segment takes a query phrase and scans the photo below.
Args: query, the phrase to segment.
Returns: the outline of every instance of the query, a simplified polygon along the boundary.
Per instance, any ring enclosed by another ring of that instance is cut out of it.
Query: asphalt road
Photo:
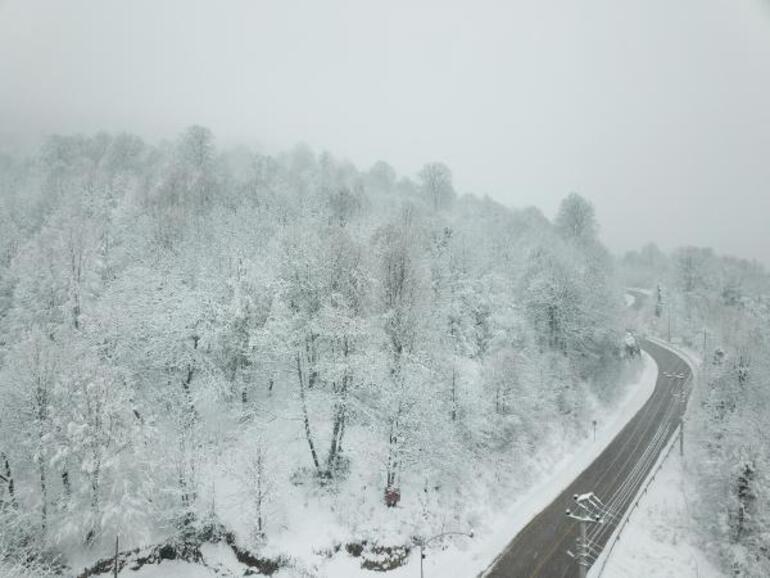
[[[567,549],[575,553],[578,523],[566,517],[565,510],[569,508],[575,509],[573,495],[594,492],[612,514],[605,516],[604,524],[592,526],[588,536],[592,546],[592,556],[597,556],[608,540],[625,510],[633,503],[633,499],[664,446],[674,432],[681,414],[680,398],[673,396],[680,390],[682,381],[689,381],[690,370],[684,359],[651,342],[643,341],[642,348],[654,358],[658,365],[659,373],[655,389],[651,397],[595,461],[585,470],[544,510],[533,519],[509,544],[492,565],[481,575],[485,578],[550,578],[577,577],[579,572],[576,560],[567,554]],[[683,380],[665,374],[683,374]]]

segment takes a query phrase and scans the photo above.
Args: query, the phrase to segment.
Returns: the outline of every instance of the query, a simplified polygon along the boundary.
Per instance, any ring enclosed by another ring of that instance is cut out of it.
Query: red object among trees
[[[399,502],[401,497],[399,488],[386,487],[384,498],[385,498],[385,503],[387,507],[395,507]]]

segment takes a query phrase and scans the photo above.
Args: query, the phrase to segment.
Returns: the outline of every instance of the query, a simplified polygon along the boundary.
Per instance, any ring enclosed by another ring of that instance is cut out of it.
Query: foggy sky
[[[595,202],[606,242],[617,252],[654,240],[665,249],[680,244],[710,245],[722,251],[770,262],[770,0],[527,0],[517,1],[326,0],[226,1],[0,0],[0,142],[25,145],[50,132],[134,131],[151,141],[172,135],[193,122],[213,128],[222,147],[240,141],[273,153],[301,140],[365,167],[382,158],[403,174],[413,174],[425,161],[442,160],[452,168],[459,191],[486,194],[510,206],[536,205],[552,216],[561,197],[574,190]]]

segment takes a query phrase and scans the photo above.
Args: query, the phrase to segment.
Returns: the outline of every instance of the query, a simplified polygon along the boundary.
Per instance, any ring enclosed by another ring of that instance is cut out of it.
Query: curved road
[[[675,394],[679,391],[682,383],[689,382],[691,375],[690,368],[682,358],[666,349],[648,341],[642,341],[642,348],[657,361],[659,372],[654,392],[645,404],[593,463],[585,470],[545,509],[539,514],[516,536],[488,569],[481,575],[485,578],[558,578],[579,576],[577,562],[567,554],[567,549],[574,553],[579,524],[565,516],[565,508],[574,507],[573,495],[594,492],[611,513],[602,524],[591,526],[588,536],[592,544],[592,560],[598,555],[633,499],[664,446],[676,429],[683,408]],[[665,374],[678,374],[684,378],[671,377]]]

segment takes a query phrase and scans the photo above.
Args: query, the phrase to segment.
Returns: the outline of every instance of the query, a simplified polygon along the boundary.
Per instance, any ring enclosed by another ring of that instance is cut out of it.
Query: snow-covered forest
[[[300,545],[331,557],[340,549],[409,547],[415,536],[484,525],[484,504],[493,508],[530,485],[572,440],[589,436],[591,411],[613,405],[631,371],[624,357],[622,293],[611,257],[600,242],[592,204],[575,194],[567,195],[552,223],[538,209],[511,210],[487,198],[456,193],[448,166],[429,162],[414,176],[400,176],[384,161],[366,169],[303,146],[270,156],[243,148],[219,149],[211,131],[194,125],[172,142],[150,144],[130,134],[50,137],[35,154],[0,157],[0,566],[5,572],[41,576],[67,568],[73,573],[111,554],[118,536],[121,550],[163,543],[196,544],[223,527],[243,549],[290,566]],[[766,312],[751,291],[760,273],[750,266],[703,252],[682,252],[670,260],[649,251],[622,266],[657,283],[659,270],[669,275],[661,315],[697,335],[707,323],[725,355],[714,362],[702,413],[704,501],[698,510],[709,530],[754,553],[760,546],[768,515],[761,482],[766,479],[768,354]]]
[[[709,248],[683,247],[667,255],[651,244],[636,252],[627,253],[621,261],[622,276],[630,286],[653,288],[644,317],[652,320],[650,330],[666,338],[670,336],[704,360],[701,376],[688,407],[685,437],[687,448],[685,473],[687,486],[694,490],[689,496],[689,530],[695,533],[704,550],[721,568],[725,576],[770,576],[770,370],[770,281],[764,268],[755,262],[719,255]]]
[[[685,0],[516,2],[293,0],[0,0],[0,578],[578,578],[770,578],[770,73],[770,0]]]

